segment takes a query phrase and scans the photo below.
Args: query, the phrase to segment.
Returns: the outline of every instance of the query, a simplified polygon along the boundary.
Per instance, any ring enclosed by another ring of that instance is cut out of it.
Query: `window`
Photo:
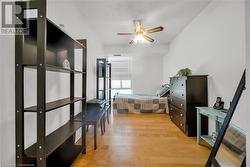
[[[131,89],[132,87],[131,80],[112,80],[112,84],[111,85],[112,87],[111,92],[111,96],[114,97],[114,95],[118,93],[121,94],[132,94],[132,89]]]
[[[112,65],[111,68],[112,68],[111,77],[112,78],[111,85],[111,95],[113,98],[116,93],[123,94],[132,94],[132,85],[131,76],[132,76],[131,72],[132,58],[130,57],[118,56],[120,57],[109,57],[109,60]]]
[[[131,88],[131,80],[122,80],[122,88]]]
[[[112,89],[122,88],[121,87],[121,80],[112,80],[111,86],[112,84]]]

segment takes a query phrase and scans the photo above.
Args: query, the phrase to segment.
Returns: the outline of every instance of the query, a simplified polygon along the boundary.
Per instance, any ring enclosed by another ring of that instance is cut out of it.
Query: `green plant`
[[[177,73],[178,76],[188,76],[192,75],[192,70],[188,68],[183,68],[185,69],[180,69]]]

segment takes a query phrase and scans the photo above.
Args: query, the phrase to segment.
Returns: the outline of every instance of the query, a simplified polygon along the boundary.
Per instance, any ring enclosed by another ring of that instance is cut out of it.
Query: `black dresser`
[[[196,108],[194,107],[201,106],[207,106],[208,104],[207,80],[207,75],[192,75],[194,76],[190,76],[172,77],[170,79],[170,101],[169,99],[170,107],[169,112],[171,120],[187,135],[190,136],[196,136],[197,128],[197,115]],[[201,120],[202,127],[201,132],[203,135],[208,134],[208,121],[206,117],[202,117]]]

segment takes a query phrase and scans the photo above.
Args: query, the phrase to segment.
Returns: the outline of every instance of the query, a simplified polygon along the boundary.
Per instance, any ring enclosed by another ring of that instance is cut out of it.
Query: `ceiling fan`
[[[129,44],[140,43],[144,43],[142,42],[147,41],[153,43],[155,40],[149,36],[149,34],[157,32],[163,31],[164,28],[161,26],[146,30],[142,25],[142,21],[140,20],[134,20],[135,30],[134,32],[128,33],[117,33],[117,35],[134,35],[135,37],[131,42],[130,40]]]

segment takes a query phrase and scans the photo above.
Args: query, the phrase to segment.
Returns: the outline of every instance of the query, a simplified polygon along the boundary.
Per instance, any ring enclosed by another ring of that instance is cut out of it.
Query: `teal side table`
[[[220,129],[220,128],[219,124],[223,124],[225,118],[227,114],[228,113],[223,112],[223,110],[218,110],[214,109],[211,107],[196,107],[197,109],[197,144],[200,144],[200,140],[202,139],[208,143],[208,144],[212,146],[213,145],[212,140],[212,136],[208,135],[201,135],[201,115],[203,115],[214,120],[215,120],[216,124],[216,132],[218,133]]]

